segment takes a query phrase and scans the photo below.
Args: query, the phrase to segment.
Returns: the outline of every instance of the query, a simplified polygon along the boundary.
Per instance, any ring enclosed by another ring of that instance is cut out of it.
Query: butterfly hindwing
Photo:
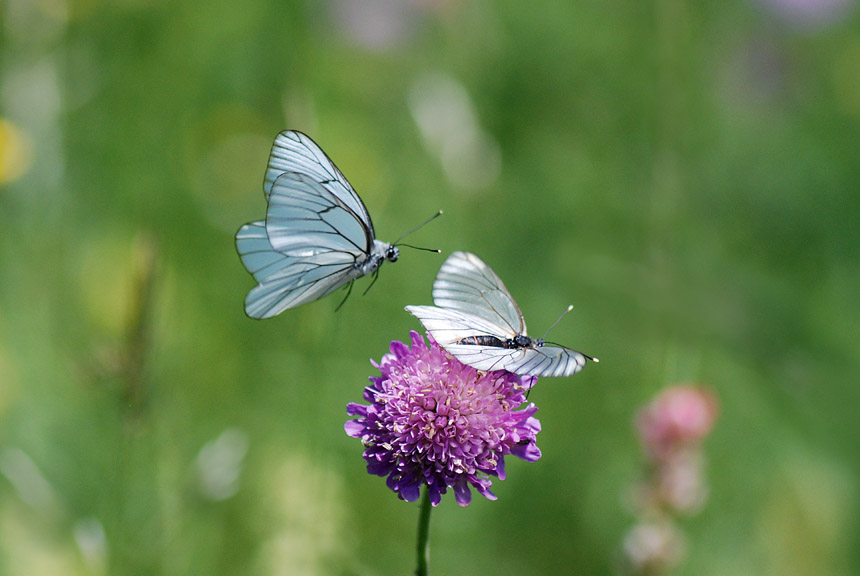
[[[525,322],[518,306],[501,280],[486,264],[473,254],[459,251],[451,254],[440,269],[433,284],[433,300],[437,306],[451,310],[456,310],[477,316],[506,329],[512,337],[517,334],[526,334]]]

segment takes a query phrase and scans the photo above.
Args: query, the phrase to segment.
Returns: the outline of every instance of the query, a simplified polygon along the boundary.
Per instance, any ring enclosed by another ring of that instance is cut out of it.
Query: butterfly
[[[396,262],[399,256],[398,246],[376,239],[371,217],[362,201],[341,172],[317,144],[309,136],[297,131],[284,131],[277,135],[270,154],[263,187],[268,205],[266,219],[243,225],[236,234],[236,246],[242,262],[258,283],[245,298],[245,312],[251,318],[269,318],[289,309],[317,300],[347,284],[350,292],[354,280],[372,274],[375,282],[380,266],[385,262]]]
[[[479,257],[467,252],[454,252],[445,261],[435,279],[432,293],[435,306],[406,306],[406,310],[417,317],[437,343],[460,361],[479,370],[504,370],[521,375],[554,377],[569,376],[581,370],[589,360],[599,361],[580,352],[527,336],[524,318],[517,304],[498,276]]]

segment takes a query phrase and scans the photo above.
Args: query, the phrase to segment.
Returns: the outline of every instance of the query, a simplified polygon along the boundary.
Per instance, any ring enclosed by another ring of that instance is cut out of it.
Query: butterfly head
[[[543,346],[543,340],[534,340],[523,334],[517,334],[515,337],[506,341],[506,348],[516,349],[529,348],[536,346]]]

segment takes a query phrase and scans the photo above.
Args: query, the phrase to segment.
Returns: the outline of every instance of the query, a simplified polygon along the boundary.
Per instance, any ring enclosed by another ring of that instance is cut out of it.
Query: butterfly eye
[[[399,249],[395,246],[391,246],[386,252],[385,258],[390,262],[396,262],[399,257]]]

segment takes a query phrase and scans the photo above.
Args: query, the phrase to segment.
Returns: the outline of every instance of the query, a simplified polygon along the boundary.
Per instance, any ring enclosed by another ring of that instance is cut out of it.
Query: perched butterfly
[[[236,245],[243,264],[259,284],[245,298],[245,311],[251,318],[269,318],[289,309],[318,299],[349,283],[350,292],[355,280],[367,275],[376,277],[383,261],[395,262],[400,254],[397,246],[376,239],[370,215],[363,203],[344,176],[317,144],[304,134],[296,131],[284,131],[277,135],[272,148],[264,181],[264,190],[268,205],[266,219],[241,226],[236,235]]]
[[[521,375],[554,377],[569,376],[581,370],[588,360],[599,361],[582,353],[526,336],[526,324],[518,306],[500,279],[486,264],[473,254],[465,252],[454,252],[443,264],[434,282],[432,295],[436,306],[407,306],[406,310],[417,317],[437,343],[462,362],[479,370],[504,370]]]

